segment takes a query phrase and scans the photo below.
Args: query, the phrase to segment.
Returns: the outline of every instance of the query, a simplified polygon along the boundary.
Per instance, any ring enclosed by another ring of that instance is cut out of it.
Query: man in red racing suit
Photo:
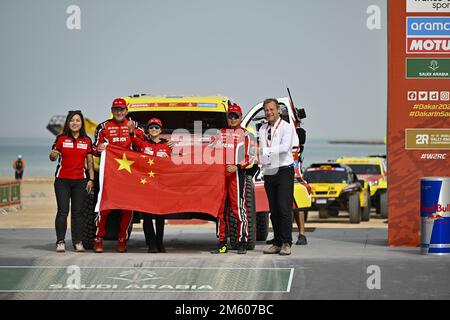
[[[134,134],[145,138],[144,130],[138,128],[137,123],[127,119],[126,116],[128,111],[126,102],[123,98],[114,99],[111,109],[114,118],[105,121],[97,126],[95,134],[95,141],[93,147],[93,155],[99,157],[106,147],[106,144],[112,144],[127,149],[131,149],[132,145],[132,138],[130,134],[131,127]],[[106,233],[106,222],[111,210],[106,210],[98,213],[96,221],[97,230],[94,242],[94,252],[103,252],[103,239]],[[128,229],[132,219],[132,211],[126,210],[121,210],[121,221],[119,230],[117,252],[126,252],[126,243],[128,236]]]
[[[224,147],[226,166],[226,179],[225,183],[226,193],[226,200],[218,218],[218,233],[219,243],[217,248],[210,253],[224,253],[228,252],[226,234],[226,225],[229,224],[230,209],[237,223],[237,232],[238,254],[245,254],[247,249],[248,233],[248,225],[247,206],[245,190],[245,168],[254,163],[255,159],[250,153],[250,148],[251,144],[250,133],[241,127],[242,115],[242,110],[240,106],[236,105],[231,105],[228,109],[228,122],[229,128],[221,130],[220,134],[214,138],[213,145]]]

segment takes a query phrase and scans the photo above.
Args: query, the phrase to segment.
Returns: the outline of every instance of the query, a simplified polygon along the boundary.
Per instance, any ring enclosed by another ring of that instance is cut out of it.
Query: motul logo
[[[421,211],[424,212],[450,212],[450,204],[448,204],[445,206],[438,204],[439,205],[428,206],[422,205],[421,207]]]
[[[450,53],[450,38],[408,38],[407,45],[407,53],[437,53],[439,54]]]

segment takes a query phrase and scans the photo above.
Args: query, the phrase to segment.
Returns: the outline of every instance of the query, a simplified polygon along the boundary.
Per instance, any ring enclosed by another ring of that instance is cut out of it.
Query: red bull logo
[[[450,204],[447,204],[446,206],[439,204],[430,206],[422,205],[421,207],[421,211],[424,212],[432,213],[443,212],[450,212]]]
[[[436,213],[432,213],[434,214],[427,215],[427,219],[437,220],[444,219],[443,215]]]

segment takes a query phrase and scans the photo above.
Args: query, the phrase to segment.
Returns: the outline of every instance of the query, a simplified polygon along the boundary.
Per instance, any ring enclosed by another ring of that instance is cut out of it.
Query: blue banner
[[[407,36],[450,36],[450,17],[407,17]]]

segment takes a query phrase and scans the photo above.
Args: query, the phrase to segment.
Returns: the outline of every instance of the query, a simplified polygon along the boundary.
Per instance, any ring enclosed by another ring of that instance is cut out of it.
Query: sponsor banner
[[[450,0],[430,0],[426,1],[422,0],[406,0],[407,6],[407,12],[413,12],[433,13],[450,12]]]
[[[407,40],[407,53],[422,54],[450,54],[450,37],[440,38],[425,38],[409,37]]]
[[[450,170],[450,151],[447,137],[448,131],[438,129],[449,128],[450,110],[450,58],[448,44],[450,37],[450,14],[442,6],[436,11],[430,10],[437,1],[394,1],[388,1],[388,49],[389,53],[388,108],[388,133],[387,142],[389,183],[388,188],[388,209],[389,221],[388,242],[390,246],[408,246],[417,247],[420,243],[419,233],[420,229],[420,178],[430,176],[446,176]],[[423,14],[413,16],[406,12],[411,12],[431,12],[427,18]],[[443,4],[449,1],[438,1]],[[423,55],[419,59],[418,54]]]
[[[450,129],[415,129],[407,128],[405,131],[405,149],[410,150],[450,150]]]
[[[411,79],[450,79],[450,59],[430,58],[406,58],[406,78]]]
[[[450,17],[406,17],[407,25],[407,36],[450,36]]]

